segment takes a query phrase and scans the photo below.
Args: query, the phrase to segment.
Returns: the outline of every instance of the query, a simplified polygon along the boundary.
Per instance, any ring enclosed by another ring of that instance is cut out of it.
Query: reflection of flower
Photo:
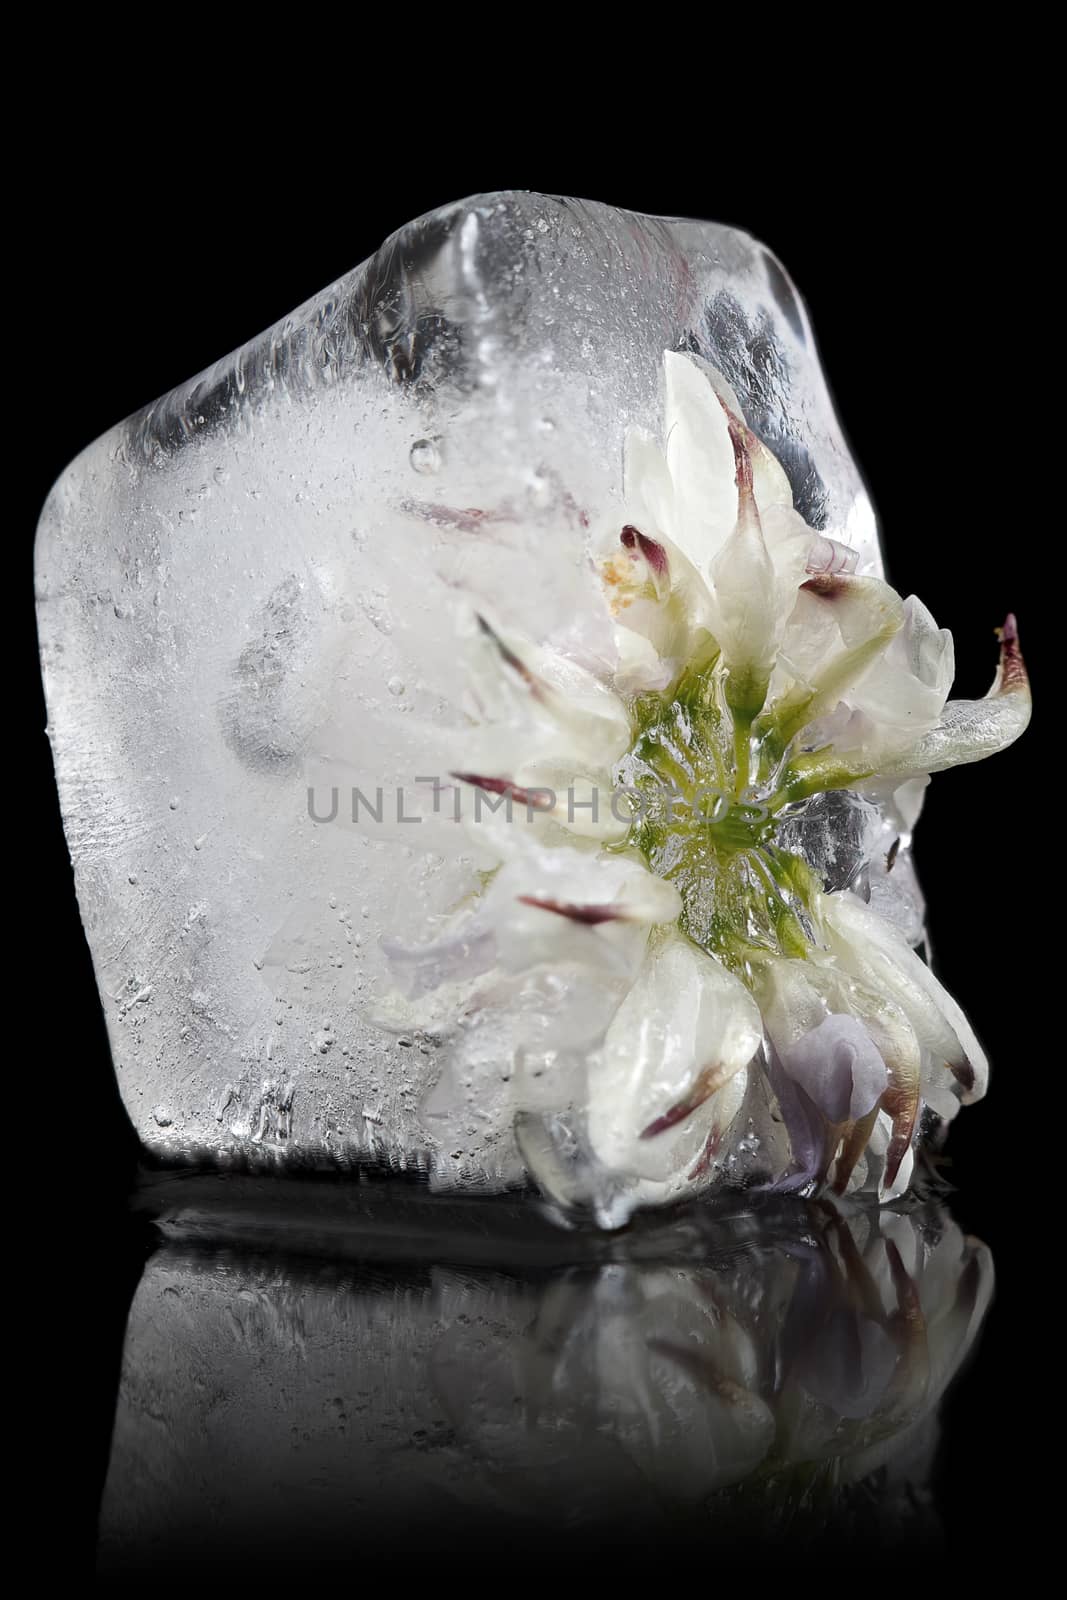
[[[745,1485],[766,1495],[765,1514],[779,1517],[825,1466],[838,1484],[854,1482],[907,1455],[912,1439],[928,1439],[942,1395],[974,1343],[992,1293],[992,1264],[985,1247],[966,1239],[944,1214],[870,1212],[845,1219],[828,1212],[809,1214],[800,1233],[786,1216],[779,1235],[771,1219],[746,1239],[747,1218],[735,1235],[726,1221],[700,1264],[625,1261],[559,1274],[539,1293],[536,1317],[470,1360],[466,1329],[443,1339],[433,1358],[438,1391],[455,1427],[496,1469],[510,1465],[499,1453],[522,1438],[522,1488],[535,1512],[539,1494],[557,1494],[565,1461],[576,1482],[588,1477],[592,1461],[601,1487],[642,1513],[647,1496],[681,1508],[727,1487]]]
[[[745,424],[735,395],[716,371],[690,355],[665,356],[665,446],[634,430],[626,446],[626,520],[598,559],[616,647],[610,670],[592,670],[593,650],[539,648],[479,616],[468,637],[476,721],[455,778],[497,809],[480,835],[497,860],[478,896],[432,941],[389,948],[406,1005],[394,1017],[451,1041],[452,1073],[429,1109],[450,1115],[457,1100],[490,1140],[517,1134],[527,1166],[556,1199],[591,1204],[602,1223],[621,1223],[638,1204],[671,1200],[733,1174],[751,1120],[738,1113],[761,1092],[780,1108],[789,1147],[769,1156],[769,1177],[808,1189],[823,1182],[889,1197],[908,1185],[922,1106],[943,1118],[985,1091],[986,1062],[966,1020],[900,931],[848,889],[834,892],[783,834],[830,790],[858,790],[881,801],[906,834],[927,774],[1004,748],[1026,727],[1031,702],[1013,618],[1002,628],[998,677],[985,700],[945,702],[953,671],[952,642],[919,601],[850,570],[850,552],[812,531],[796,512],[784,470]]]

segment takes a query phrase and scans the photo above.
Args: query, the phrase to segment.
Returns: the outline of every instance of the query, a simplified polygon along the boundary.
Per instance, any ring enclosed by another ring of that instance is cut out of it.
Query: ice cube
[[[420,1108],[441,1074],[434,1028],[406,1033],[379,1025],[389,983],[382,935],[416,942],[462,907],[485,865],[475,841],[455,850],[455,827],[432,780],[449,771],[472,707],[454,643],[457,606],[482,607],[535,642],[568,640],[590,607],[589,537],[622,508],[622,439],[629,424],[658,428],[663,351],[685,349],[707,356],[734,385],[750,425],[781,459],[804,518],[853,553],[859,572],[881,572],[872,508],[835,418],[803,309],[783,268],[760,243],[730,226],[646,217],[579,200],[504,192],[453,203],[400,229],[377,254],[255,340],[98,439],[60,477],[42,513],[37,546],[39,623],[50,730],[65,827],[123,1099],[144,1145],[158,1157],[242,1165],[434,1167],[462,1186],[487,1186],[514,1166],[474,1118],[442,1149]]]

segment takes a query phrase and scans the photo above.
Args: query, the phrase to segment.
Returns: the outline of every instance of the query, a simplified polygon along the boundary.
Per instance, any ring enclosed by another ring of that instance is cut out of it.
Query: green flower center
[[[640,695],[630,706],[634,743],[616,771],[616,782],[630,794],[633,816],[626,845],[639,849],[651,870],[673,884],[682,900],[680,927],[696,944],[741,973],[761,953],[804,957],[812,947],[811,900],[819,885],[802,859],[778,843],[782,807],[797,796],[797,764],[785,762],[776,730],[731,709],[727,671],[719,660],[688,670],[670,691]]]

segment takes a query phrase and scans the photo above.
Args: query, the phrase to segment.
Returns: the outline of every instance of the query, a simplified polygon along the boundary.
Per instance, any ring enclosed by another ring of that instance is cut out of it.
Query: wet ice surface
[[[328,1563],[367,1575],[463,1555],[474,1564],[490,1552],[528,1563],[568,1553],[715,1551],[716,1562],[792,1559],[830,1548],[892,1551],[897,1562],[938,1547],[940,1535],[931,1475],[942,1395],[976,1341],[993,1290],[990,1253],[940,1210],[839,1212],[798,1204],[727,1209],[704,1206],[635,1225],[627,1234],[561,1233],[521,1203],[432,1199],[412,1188],[311,1186],[294,1199],[277,1181],[171,1179],[142,1198],[165,1233],[132,1300],[100,1533],[99,1560],[104,1575],[252,1574]]]
[[[397,820],[395,794],[456,766],[469,711],[455,646],[457,611],[488,604],[499,621],[538,643],[568,635],[590,608],[589,540],[620,518],[623,432],[631,424],[658,427],[663,349],[692,348],[726,372],[753,426],[789,472],[797,505],[810,523],[856,551],[859,571],[881,570],[872,510],[833,413],[803,309],[781,267],[758,242],[726,226],[641,217],[582,202],[511,193],[462,202],[404,227],[376,256],[249,345],[97,441],[61,477],[43,513],[38,543],[39,619],[51,731],[64,820],[123,1099],[142,1142],[158,1157],[257,1167],[433,1167],[442,1181],[483,1188],[503,1167],[472,1125],[439,1149],[419,1109],[438,1074],[437,1041],[385,1033],[372,1021],[388,982],[381,937],[419,937],[476,886],[480,856],[416,795],[420,826]],[[862,818],[853,814],[828,866],[835,878],[863,871]],[[879,893],[919,926],[905,844],[892,879],[878,877]],[[386,796],[382,820],[350,817],[353,790]],[[805,850],[826,855],[825,819],[815,809],[802,825]]]

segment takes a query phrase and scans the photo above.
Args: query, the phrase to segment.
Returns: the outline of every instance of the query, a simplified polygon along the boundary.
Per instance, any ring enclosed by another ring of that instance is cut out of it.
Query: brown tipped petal
[[[545,699],[547,695],[546,685],[541,680],[504,641],[489,622],[479,613],[477,619],[479,630],[494,646],[503,664],[522,681],[525,686],[536,699]]]
[[[888,1084],[878,1105],[892,1118],[891,1136],[886,1156],[885,1186],[890,1186],[896,1179],[901,1164],[909,1148],[920,1108],[922,1057],[919,1041],[905,1011],[883,995],[869,998],[874,1010],[867,1020],[867,1025],[882,1054],[888,1074]]]
[[[918,1090],[916,1086],[905,1091],[891,1091],[884,1097],[883,1106],[892,1116],[892,1127],[890,1140],[886,1155],[884,1185],[887,1189],[895,1182],[902,1162],[910,1147],[920,1104]]]
[[[610,922],[632,920],[626,906],[615,904],[581,904],[563,901],[545,896],[522,894],[517,897],[519,902],[531,907],[548,911],[585,925],[594,926]]]
[[[940,722],[913,745],[880,769],[880,775],[903,779],[981,760],[1010,746],[1026,729],[1032,712],[1029,680],[1019,646],[1018,632],[1014,617],[1010,615],[999,632],[1000,654],[996,677],[988,694],[981,700],[951,700],[946,704]]]
[[[915,1037],[936,1061],[942,1062],[954,1073],[963,1090],[963,1102],[982,1097],[988,1075],[987,1060],[962,1010],[900,933],[851,894],[826,896],[823,915],[834,947],[848,969],[859,973],[869,988],[892,1000],[906,1018]],[[899,1056],[904,1039],[886,1040],[889,1055]],[[914,1063],[907,1071],[917,1073]]]
[[[644,1128],[640,1136],[644,1140],[652,1138],[676,1126],[690,1116],[733,1077],[739,1069],[738,1062],[709,1064],[699,1073],[690,1091],[666,1112]]]
[[[1000,652],[997,677],[991,693],[1009,694],[1029,690],[1029,678],[1020,648],[1017,622],[1014,614],[1009,613],[1002,627],[997,630]]]
[[[644,558],[652,577],[657,593],[661,597],[670,589],[670,565],[666,550],[660,542],[643,533],[635,525],[627,524],[622,530],[620,538],[623,545],[635,559],[639,556]]]
[[[485,792],[502,796],[535,810],[545,811],[554,809],[554,799],[550,797],[550,791],[542,789],[530,789],[517,785],[509,779],[497,776],[458,771],[451,771],[448,775],[456,780],[481,789]]]
[[[866,1149],[877,1120],[880,1108],[876,1104],[868,1114],[848,1126],[835,1166],[832,1188],[836,1194],[843,1195],[859,1159]]]

